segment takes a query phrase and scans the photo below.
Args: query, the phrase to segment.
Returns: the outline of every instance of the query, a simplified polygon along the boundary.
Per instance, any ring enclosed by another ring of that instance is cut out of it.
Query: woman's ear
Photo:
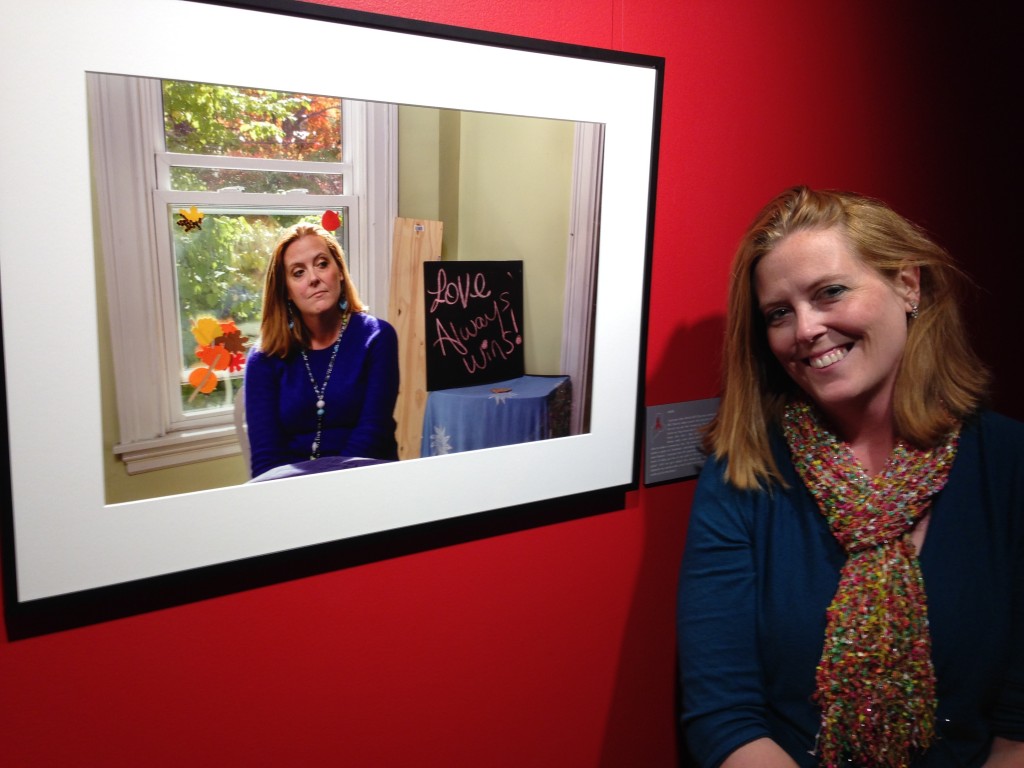
[[[920,268],[916,266],[901,268],[897,276],[897,290],[903,298],[908,313],[914,311],[920,302]]]

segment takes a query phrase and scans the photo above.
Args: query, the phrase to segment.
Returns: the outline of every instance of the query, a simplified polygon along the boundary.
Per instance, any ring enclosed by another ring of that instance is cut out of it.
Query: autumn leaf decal
[[[192,333],[197,343],[202,347],[209,346],[215,343],[216,339],[223,334],[221,323],[214,318],[207,316],[203,316],[194,321],[192,328]]]
[[[220,370],[224,370],[227,368],[231,358],[231,353],[221,344],[216,344],[209,346],[199,347],[196,352],[197,357],[210,369],[215,371]]]
[[[248,338],[244,337],[231,319],[221,321],[209,316],[202,316],[193,321],[191,331],[197,343],[196,357],[203,364],[191,370],[188,377],[189,384],[194,388],[189,403],[199,394],[209,395],[216,389],[218,378],[216,372],[225,370],[236,372],[241,370],[245,361],[244,348]]]

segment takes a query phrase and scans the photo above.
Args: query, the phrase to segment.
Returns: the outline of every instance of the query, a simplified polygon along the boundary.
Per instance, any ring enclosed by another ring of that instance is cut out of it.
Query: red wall
[[[689,481],[630,493],[623,508],[565,522],[400,557],[27,640],[0,639],[0,763],[11,766],[101,765],[592,766],[670,766],[675,764],[673,622],[675,577],[693,485]],[[999,406],[1019,416],[1019,319],[1010,313],[1021,274],[1019,249],[1004,233],[1012,216],[1010,176],[1020,168],[1003,103],[1012,104],[1020,87],[1005,90],[1011,50],[996,33],[1010,24],[980,12],[971,19],[938,17],[932,3],[822,3],[817,0],[566,0],[350,0],[347,7],[514,34],[665,56],[667,65],[651,308],[646,402],[656,404],[712,396],[728,260],[743,228],[764,200],[791,183],[846,187],[881,196],[937,233],[979,281],[984,295],[968,308],[977,322],[979,346],[1000,374]]]

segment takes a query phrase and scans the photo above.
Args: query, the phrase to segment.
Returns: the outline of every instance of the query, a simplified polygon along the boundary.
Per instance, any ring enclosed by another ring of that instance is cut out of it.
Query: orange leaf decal
[[[205,368],[199,367],[192,370],[189,375],[189,384],[194,387],[196,391],[205,394],[211,393],[216,387],[218,382],[217,377],[210,368]]]
[[[231,353],[224,346],[219,345],[199,347],[196,352],[197,358],[208,366],[213,370],[223,370],[227,368],[231,358]]]

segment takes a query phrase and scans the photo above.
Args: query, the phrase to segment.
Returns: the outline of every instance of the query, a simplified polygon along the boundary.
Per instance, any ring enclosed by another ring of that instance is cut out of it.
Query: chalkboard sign
[[[424,263],[427,389],[431,391],[511,379],[524,375],[523,306],[523,261],[432,261]]]

